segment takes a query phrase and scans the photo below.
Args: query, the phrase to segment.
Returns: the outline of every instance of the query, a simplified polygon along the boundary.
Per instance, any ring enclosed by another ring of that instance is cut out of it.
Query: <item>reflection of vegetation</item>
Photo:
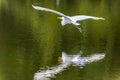
[[[79,14],[83,14],[97,16],[102,16],[106,18],[106,22],[102,23],[98,21],[97,22],[89,21],[82,22],[83,34],[84,37],[81,37],[82,33],[81,35],[72,25],[68,25],[64,27],[61,27],[59,20],[57,22],[56,15],[52,14],[44,14],[44,12],[35,11],[31,6],[33,2],[29,0],[14,0],[10,1],[6,0],[0,0],[0,79],[5,80],[18,80],[16,79],[25,80],[32,80],[33,78],[33,73],[37,71],[38,70],[40,66],[44,66],[57,63],[57,59],[61,52],[63,50],[69,53],[77,53],[81,49],[88,54],[95,52],[102,52],[106,49],[107,53],[107,57],[105,63],[107,66],[103,66],[101,69],[101,64],[96,64],[89,66],[82,70],[77,69],[79,68],[67,70],[64,74],[69,73],[67,74],[71,76],[72,75],[74,80],[78,80],[81,79],[75,76],[85,77],[83,78],[85,79],[89,79],[95,75],[97,76],[91,80],[93,80],[100,79],[98,78],[102,76],[105,77],[105,75],[109,75],[108,72],[110,70],[114,71],[114,66],[120,66],[116,63],[119,55],[119,49],[120,39],[119,35],[120,31],[119,22],[120,21],[118,17],[119,17],[120,10],[119,5],[120,1],[118,0],[114,1],[102,0],[92,0],[94,1],[86,0],[61,0],[61,2],[60,6],[56,6],[55,2],[50,0],[43,0],[39,2],[35,0],[34,3],[35,4],[47,7],[63,12],[68,15]],[[69,80],[72,79],[68,76],[64,75],[61,77]],[[111,59],[116,64],[112,65],[111,66]],[[102,73],[99,69],[97,68],[104,70]],[[92,74],[88,72],[90,72],[95,72]],[[62,78],[58,76],[59,80],[60,79]],[[91,71],[93,70],[93,67],[95,71]],[[72,74],[71,74],[71,72],[76,74]],[[47,24],[44,22],[48,22]]]

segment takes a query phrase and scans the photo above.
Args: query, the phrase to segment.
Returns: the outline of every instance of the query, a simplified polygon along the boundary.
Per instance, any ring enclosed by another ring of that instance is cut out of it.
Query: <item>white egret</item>
[[[62,27],[63,26],[67,24],[72,24],[76,26],[80,25],[81,24],[76,21],[79,21],[86,20],[87,19],[100,20],[105,20],[105,19],[101,17],[97,17],[85,15],[80,15],[72,16],[68,16],[60,12],[50,9],[38,6],[36,6],[32,5],[33,8],[37,10],[46,11],[54,13],[60,16],[61,16],[62,21],[61,22]],[[79,27],[75,27],[78,29],[81,31]]]

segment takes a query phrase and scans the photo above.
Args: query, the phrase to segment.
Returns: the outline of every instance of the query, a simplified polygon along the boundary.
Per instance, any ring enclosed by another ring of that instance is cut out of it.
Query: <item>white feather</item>
[[[89,19],[98,20],[102,19],[100,20],[106,20],[104,18],[91,16],[83,15],[78,15],[76,16],[71,16],[71,19],[75,21],[79,21]]]

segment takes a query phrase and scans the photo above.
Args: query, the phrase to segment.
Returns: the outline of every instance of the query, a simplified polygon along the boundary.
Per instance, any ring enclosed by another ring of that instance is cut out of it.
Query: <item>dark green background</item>
[[[104,60],[93,63],[86,65],[82,70],[78,67],[71,67],[64,71],[60,74],[56,75],[56,78],[51,79],[54,80],[120,80],[120,44],[120,0],[60,0],[60,4],[56,6],[56,0],[0,0],[0,80],[33,80],[34,73],[38,71],[40,67],[44,67],[49,66],[49,67],[58,65],[58,57],[62,56],[61,55],[62,50],[63,51],[69,54],[75,54],[79,52],[81,49],[83,52],[83,56],[96,53],[105,52],[106,56]],[[42,11],[38,11],[32,8],[32,4],[45,7],[59,11],[64,13],[64,14],[72,16],[81,14],[94,16],[103,17],[107,20],[103,21],[100,20],[98,21],[91,20],[81,21],[81,26],[78,26],[83,29],[83,33],[81,33],[72,25],[61,26],[60,20],[57,19],[58,15],[51,13]]]

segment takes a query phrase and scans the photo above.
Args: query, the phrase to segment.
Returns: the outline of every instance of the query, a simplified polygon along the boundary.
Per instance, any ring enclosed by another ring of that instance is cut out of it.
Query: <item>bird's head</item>
[[[61,19],[61,25],[64,26],[67,24],[71,24],[71,20],[67,17],[58,17],[58,19]]]
[[[62,27],[63,26],[67,24],[65,18],[63,17],[56,17],[61,20]]]

